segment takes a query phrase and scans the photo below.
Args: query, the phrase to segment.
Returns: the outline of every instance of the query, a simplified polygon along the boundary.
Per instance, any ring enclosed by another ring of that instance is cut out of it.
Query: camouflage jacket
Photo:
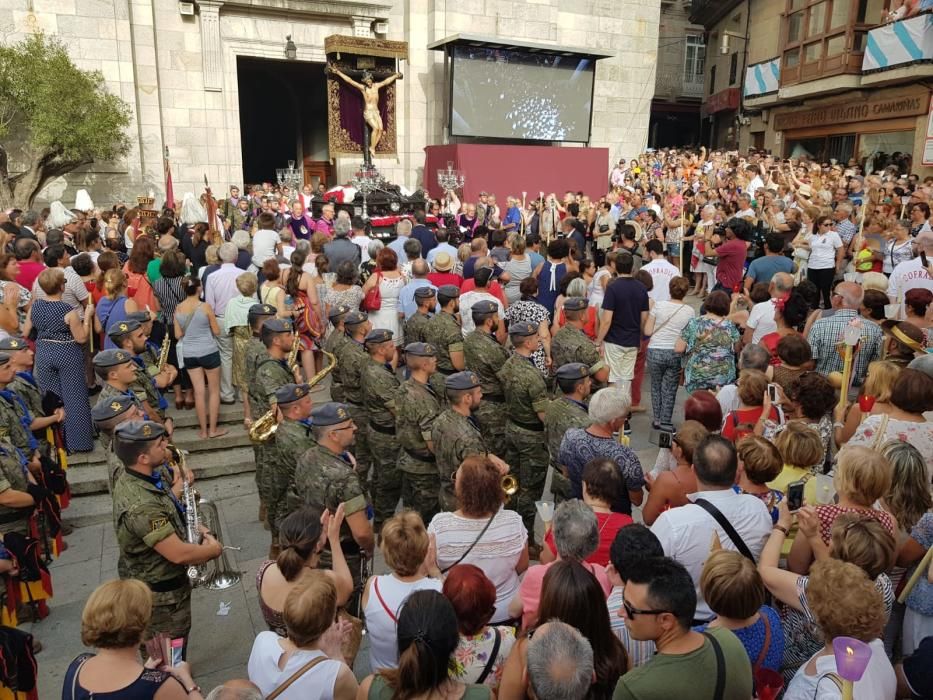
[[[503,387],[496,373],[502,368],[509,357],[509,351],[498,342],[495,337],[481,330],[474,330],[464,338],[464,352],[466,368],[476,373],[481,381],[484,396],[492,396],[503,397]]]
[[[336,371],[340,373],[341,382],[343,386],[347,402],[362,406],[364,402],[361,384],[361,376],[364,365],[372,361],[361,344],[348,337],[348,342],[341,349],[341,353],[338,357],[338,363]],[[359,426],[362,430],[367,426]]]
[[[563,365],[574,362],[580,362],[591,368],[600,361],[599,351],[594,343],[580,330],[566,324],[555,334],[551,342],[552,369],[556,370]]]
[[[249,397],[251,414],[255,420],[268,411],[274,398],[275,391],[280,387],[294,381],[294,375],[288,367],[285,360],[277,360],[268,356],[259,362],[255,373],[252,377],[249,386]]]
[[[245,369],[247,378],[254,377],[259,364],[263,358],[268,356],[268,352],[264,344],[256,337],[251,337],[247,343],[244,355]]]
[[[560,468],[559,456],[561,442],[566,431],[572,428],[585,428],[592,424],[588,414],[586,406],[563,396],[550,401],[545,411],[544,424],[551,467]]]
[[[437,349],[437,364],[438,370],[449,374],[455,371],[450,356],[451,352],[461,351],[463,347],[463,337],[460,324],[453,315],[442,311],[431,318],[425,326],[424,332],[425,342],[431,343]]]
[[[406,320],[403,325],[403,336],[405,345],[416,342],[428,342],[426,339],[425,331],[430,320],[434,314],[423,314],[417,311],[413,315]]]
[[[431,432],[442,487],[451,493],[453,492],[453,475],[465,457],[472,455],[485,456],[488,451],[487,447],[477,424],[470,418],[463,416],[452,409],[446,409],[434,421]]]
[[[25,467],[16,451],[6,438],[0,445],[0,494],[10,489],[26,493],[28,482]],[[0,535],[14,532],[25,535],[30,533],[29,518],[33,511],[33,507],[21,508],[14,508],[6,506],[0,506]]]
[[[361,384],[363,404],[368,413],[370,421],[382,427],[394,427],[396,408],[395,401],[400,383],[393,369],[371,359],[367,363],[363,363],[361,374]]]
[[[395,401],[396,413],[396,427],[399,443],[402,448],[425,456],[429,455],[426,442],[432,439],[432,425],[442,410],[442,404],[431,385],[422,384],[409,377],[401,386]]]
[[[516,353],[509,358],[499,372],[498,376],[505,390],[507,416],[518,425],[528,425],[541,424],[537,413],[546,410],[548,401],[547,388],[543,377],[530,359]]]
[[[136,379],[130,387],[140,403],[147,402],[152,409],[156,411],[159,419],[164,420],[166,415],[165,411],[166,405],[162,396],[158,389],[156,388],[152,378],[147,371],[144,364],[138,356],[134,358],[134,367],[136,375]],[[155,419],[151,415],[149,419]]]
[[[11,443],[26,454],[32,454],[33,450],[30,443],[34,444],[35,439],[31,431],[24,426],[23,420],[26,410],[19,404],[19,399],[8,386],[3,392],[11,391],[10,399],[0,395],[0,435],[4,435],[0,439]]]
[[[334,329],[327,337],[323,346],[324,351],[328,352],[334,355],[339,365],[339,359],[342,353],[342,349],[346,343],[351,342],[345,334]],[[342,376],[336,366],[331,373],[331,381],[330,392],[332,400],[343,402],[345,399],[345,392],[342,380]]]

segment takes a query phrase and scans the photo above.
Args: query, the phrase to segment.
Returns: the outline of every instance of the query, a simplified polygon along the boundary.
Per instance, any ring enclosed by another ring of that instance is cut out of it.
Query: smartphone
[[[791,512],[795,512],[801,508],[803,504],[805,482],[801,480],[793,482],[788,485],[786,499],[787,497],[788,507]]]
[[[659,448],[663,448],[670,449],[673,443],[673,439],[672,433],[663,431],[659,433],[658,444]]]
[[[184,661],[183,655],[184,647],[184,638],[175,638],[171,640],[170,644],[171,666],[177,666]]]
[[[773,403],[777,403],[778,399],[778,394],[776,385],[772,384],[768,384],[768,392],[769,400]]]

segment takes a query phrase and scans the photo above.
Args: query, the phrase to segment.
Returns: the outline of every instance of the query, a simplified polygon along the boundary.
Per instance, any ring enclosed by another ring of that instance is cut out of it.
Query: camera
[[[673,437],[672,433],[663,431],[659,433],[658,444],[659,448],[666,449],[671,449],[673,442]]]

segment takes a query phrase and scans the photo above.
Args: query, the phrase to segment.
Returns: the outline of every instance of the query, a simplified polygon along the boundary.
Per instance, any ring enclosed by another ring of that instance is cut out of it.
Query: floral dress
[[[739,332],[734,323],[726,319],[715,320],[707,317],[692,318],[683,329],[682,337],[686,344],[684,365],[685,371],[685,385],[688,393],[703,389],[716,389],[721,386],[732,383],[736,377],[734,345],[740,340]]]
[[[467,684],[477,683],[489,662],[491,653],[495,647],[496,631],[499,635],[499,648],[492,666],[482,683],[494,690],[498,688],[507,658],[516,640],[514,628],[506,626],[487,626],[483,631],[472,637],[460,636],[458,645],[451,656],[448,665],[450,679]]]
[[[505,312],[505,319],[510,325],[519,322],[529,322],[538,327],[542,321],[550,322],[550,317],[546,308],[541,304],[535,301],[524,299],[509,306]],[[532,359],[535,366],[544,376],[548,376],[546,357],[542,343],[539,338],[539,345],[532,355]]]

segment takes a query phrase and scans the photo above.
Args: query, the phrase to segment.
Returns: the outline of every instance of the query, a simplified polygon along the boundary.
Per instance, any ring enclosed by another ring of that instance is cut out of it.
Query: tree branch
[[[9,174],[8,169],[8,155],[6,149],[0,145],[0,178],[7,179]]]

